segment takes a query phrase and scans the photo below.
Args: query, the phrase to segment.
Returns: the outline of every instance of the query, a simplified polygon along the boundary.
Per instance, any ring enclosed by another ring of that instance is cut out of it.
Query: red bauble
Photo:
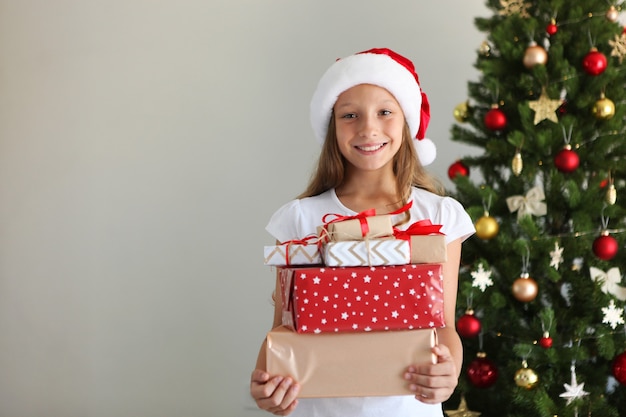
[[[542,348],[547,349],[551,348],[553,343],[553,339],[550,337],[548,332],[545,332],[542,337],[539,341],[539,344]]]
[[[558,29],[558,28],[554,20],[553,20],[547,25],[546,30],[547,34],[551,36],[555,35],[557,33]]]
[[[605,260],[610,260],[617,254],[618,250],[618,244],[617,240],[608,234],[603,234],[595,239],[592,246],[593,253],[600,259]]]
[[[578,168],[580,160],[578,155],[575,151],[571,150],[571,147],[569,145],[560,151],[555,155],[554,160],[555,165],[559,171],[566,173],[570,173],[574,171]]]
[[[484,123],[488,130],[497,131],[501,130],[505,128],[507,124],[507,117],[503,111],[496,107],[492,107],[484,116]]]
[[[457,331],[462,337],[467,338],[471,338],[475,337],[480,333],[482,325],[479,319],[475,317],[472,310],[468,310],[466,313],[457,320]]]
[[[592,48],[588,54],[583,58],[582,65],[585,72],[590,75],[595,76],[599,75],[604,72],[607,66],[607,60],[606,56],[595,48]]]
[[[485,354],[481,352],[477,356],[468,366],[466,371],[468,379],[472,385],[478,388],[487,388],[493,385],[496,381],[498,377],[498,370],[494,362],[487,358]]]
[[[451,180],[453,180],[457,175],[464,176],[468,176],[469,174],[469,169],[461,160],[455,162],[451,165],[450,166],[448,170],[448,175]]]
[[[625,351],[614,358],[612,366],[612,374],[621,385],[626,385],[626,351]]]

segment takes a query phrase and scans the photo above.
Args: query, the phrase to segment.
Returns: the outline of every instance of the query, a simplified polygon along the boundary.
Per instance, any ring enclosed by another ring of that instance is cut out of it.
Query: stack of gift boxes
[[[280,282],[282,307],[282,325],[267,334],[266,364],[269,374],[291,376],[301,384],[300,397],[382,396],[411,394],[402,376],[408,364],[434,361],[431,348],[436,342],[436,329],[444,326],[442,263],[446,261],[445,236],[439,233],[440,225],[433,225],[427,220],[414,223],[402,231],[392,225],[392,215],[377,215],[372,210],[353,216],[336,216],[323,218],[317,234],[265,248],[265,264],[277,267]]]

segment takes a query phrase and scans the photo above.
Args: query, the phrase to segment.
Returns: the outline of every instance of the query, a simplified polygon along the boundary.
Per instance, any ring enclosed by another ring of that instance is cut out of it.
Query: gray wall
[[[273,272],[262,264],[262,246],[273,242],[263,229],[271,212],[303,189],[319,150],[308,123],[308,101],[319,76],[335,58],[373,47],[389,46],[415,60],[423,87],[431,97],[433,117],[429,135],[439,146],[439,157],[431,170],[443,179],[451,162],[470,151],[448,141],[454,106],[466,99],[466,81],[477,78],[472,63],[483,36],[473,27],[474,16],[487,14],[482,1],[452,0],[445,1],[281,0],[106,0],[2,0],[0,12],[0,417],[87,417],[244,416],[262,414],[253,410],[246,389],[259,344],[271,324]]]

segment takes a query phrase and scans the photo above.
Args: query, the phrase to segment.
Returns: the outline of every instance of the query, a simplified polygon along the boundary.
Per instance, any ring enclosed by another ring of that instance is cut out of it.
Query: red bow
[[[338,214],[330,213],[323,216],[322,221],[324,224],[324,229],[326,230],[328,225],[332,224],[332,223],[350,220],[359,220],[361,227],[362,236],[365,237],[369,232],[369,226],[366,218],[377,215],[375,209],[368,209],[357,214],[353,216],[343,216]],[[335,218],[329,221],[325,221],[328,216],[336,216]]]
[[[430,220],[427,219],[418,221],[410,225],[406,230],[401,230],[394,227],[394,237],[398,239],[409,240],[411,236],[416,235],[424,235],[437,234],[439,235],[444,234],[440,230],[443,225],[438,225],[432,224]]]

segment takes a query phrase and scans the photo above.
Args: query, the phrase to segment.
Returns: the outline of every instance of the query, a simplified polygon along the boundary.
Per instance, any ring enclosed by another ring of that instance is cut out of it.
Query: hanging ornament
[[[611,299],[608,306],[601,309],[603,314],[603,318],[602,323],[609,324],[614,331],[618,325],[624,325],[625,321],[623,316],[624,312],[624,307],[617,307],[615,304],[615,300]]]
[[[556,268],[554,269],[558,270],[561,263],[563,263],[563,254],[564,248],[560,247],[558,241],[554,241],[554,250],[550,251],[550,255],[551,259],[550,262],[550,266]]]
[[[610,268],[607,272],[595,267],[590,267],[589,270],[592,281],[601,284],[601,289],[605,294],[609,294],[621,301],[626,301],[626,287],[620,285],[622,278],[622,276],[618,267]]]
[[[521,274],[519,278],[518,278],[513,282],[512,289],[513,294],[516,299],[521,302],[528,302],[533,301],[536,297],[538,293],[538,285],[536,281],[526,272]]]
[[[571,384],[564,384],[566,391],[558,396],[567,399],[566,404],[567,405],[571,404],[574,400],[582,398],[590,394],[584,390],[584,383],[580,384],[577,383],[575,368],[574,364],[572,364],[571,368]]]
[[[450,180],[454,180],[454,179],[457,175],[465,177],[469,176],[469,168],[460,160],[458,160],[449,166],[448,171],[448,176]]]
[[[517,211],[517,221],[521,220],[523,217],[528,215],[543,216],[547,214],[547,205],[543,202],[545,199],[545,195],[543,189],[537,186],[530,189],[525,196],[519,195],[508,197],[506,200],[507,206],[511,213]]]
[[[480,239],[489,240],[493,238],[498,234],[499,228],[498,221],[497,223],[496,219],[490,216],[488,211],[485,211],[483,216],[478,219],[475,224],[476,234]]]
[[[527,361],[525,359],[522,363],[522,368],[515,373],[514,380],[517,386],[528,389],[532,389],[538,384],[539,378],[535,371],[528,367]]]
[[[493,104],[490,109],[485,113],[484,118],[484,123],[486,128],[493,131],[501,131],[506,127],[507,123],[507,118],[505,113],[501,110],[497,104]]]
[[[613,101],[605,97],[604,93],[602,93],[599,100],[595,102],[592,108],[592,114],[599,120],[608,120],[612,118],[615,114],[615,105]]]
[[[596,47],[592,47],[590,51],[584,56],[582,63],[583,70],[588,74],[592,76],[597,76],[604,72],[607,66],[607,58],[602,52],[598,51]]]
[[[602,234],[594,240],[592,246],[592,250],[595,256],[602,260],[608,261],[614,258],[618,251],[618,243],[616,239],[610,235],[608,231],[604,230],[600,233]]]
[[[619,383],[626,386],[626,351],[625,351],[615,357],[612,364],[612,374]]]
[[[619,17],[619,13],[615,7],[616,6],[611,5],[605,16],[606,16],[607,20],[614,23],[617,22],[617,21]]]
[[[558,27],[554,18],[552,18],[550,22],[546,27],[546,33],[550,36],[551,36],[555,35],[558,31]]]
[[[621,64],[623,60],[626,55],[626,35],[623,31],[621,34],[615,34],[613,40],[607,41],[612,48],[610,56],[617,57],[620,64]],[[624,30],[626,31],[626,27]]]
[[[503,16],[510,16],[518,13],[520,17],[527,18],[531,17],[530,16],[527,10],[531,7],[531,3],[524,0],[500,0],[500,5],[502,8],[499,13]]]
[[[465,338],[471,338],[475,337],[480,333],[482,326],[480,321],[474,314],[474,312],[471,308],[466,310],[465,314],[460,317],[457,321],[456,328],[459,335]]]
[[[610,205],[614,205],[616,202],[617,194],[616,189],[614,185],[614,181],[611,173],[609,170],[608,186],[605,197],[605,201]]]
[[[523,167],[523,162],[520,150],[516,150],[516,151],[511,163],[511,168],[512,172],[515,176],[519,176],[521,174]]]
[[[479,288],[483,292],[489,287],[493,285],[493,281],[491,278],[492,270],[485,270],[483,266],[482,261],[478,266],[477,270],[471,272],[472,279],[472,287]]]
[[[469,106],[468,101],[466,101],[459,104],[455,107],[453,111],[453,115],[456,120],[461,123],[466,123],[469,118]]]
[[[545,331],[539,341],[539,344],[542,348],[547,349],[551,348],[553,344],[553,339],[550,337],[549,332]]]
[[[481,55],[486,56],[486,57],[490,55],[491,49],[491,48],[488,42],[487,41],[483,41],[480,46],[478,51]]]
[[[535,126],[544,120],[549,120],[555,123],[559,122],[556,112],[562,104],[562,99],[550,99],[546,92],[545,86],[544,88],[543,86],[541,94],[538,100],[528,102],[528,106],[535,111],[534,122],[533,120]]]
[[[557,169],[561,172],[565,173],[569,173],[573,172],[578,168],[579,164],[579,157],[577,153],[571,149],[571,145],[567,144],[564,148],[555,155],[554,160],[555,165]]]
[[[545,48],[539,45],[535,41],[531,41],[529,45],[526,49],[524,53],[523,60],[523,65],[528,69],[530,69],[537,65],[545,65],[548,60],[548,54]]]
[[[485,352],[478,352],[475,359],[470,362],[467,368],[466,373],[469,380],[472,385],[478,388],[487,388],[493,385],[496,381],[498,377],[498,370],[494,362],[488,358]]]

